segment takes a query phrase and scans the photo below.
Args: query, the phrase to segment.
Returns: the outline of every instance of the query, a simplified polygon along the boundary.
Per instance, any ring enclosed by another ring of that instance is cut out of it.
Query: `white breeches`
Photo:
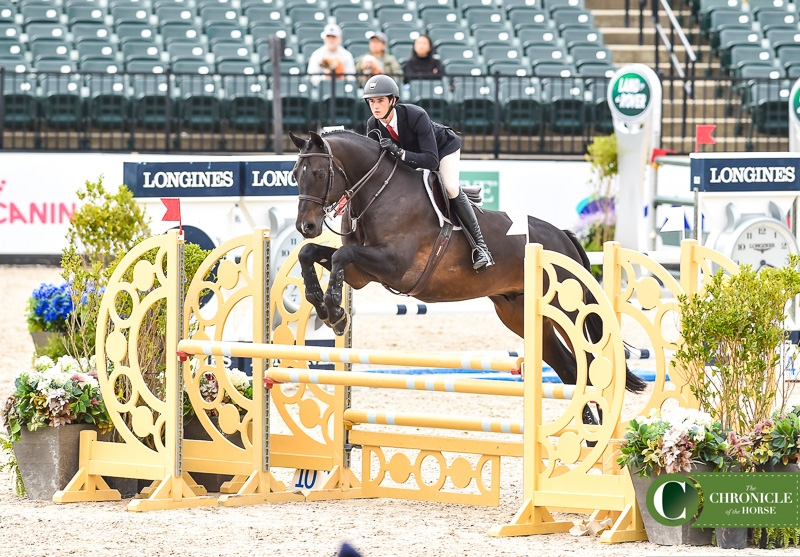
[[[460,190],[460,150],[457,151],[444,157],[440,160],[439,168],[448,197],[452,199],[458,197]]]

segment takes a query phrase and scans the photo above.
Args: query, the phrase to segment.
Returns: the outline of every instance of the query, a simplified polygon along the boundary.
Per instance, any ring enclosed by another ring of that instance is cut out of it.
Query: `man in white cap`
[[[313,52],[309,58],[307,72],[310,76],[311,82],[314,86],[318,85],[322,79],[330,79],[331,74],[336,74],[337,79],[353,79],[356,72],[354,60],[350,52],[341,46],[342,32],[339,26],[335,24],[327,24],[321,34],[325,44]]]
[[[362,56],[356,61],[356,70],[359,75],[359,81],[362,86],[367,79],[373,75],[382,73],[390,75],[396,79],[403,74],[402,67],[394,56],[388,53],[387,48],[388,39],[384,33],[378,31],[368,33],[369,41],[369,53]]]

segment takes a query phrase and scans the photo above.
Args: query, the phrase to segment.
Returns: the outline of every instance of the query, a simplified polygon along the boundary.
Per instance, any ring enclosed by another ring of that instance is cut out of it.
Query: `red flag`
[[[167,210],[162,219],[162,221],[175,221],[179,222],[180,233],[182,234],[182,228],[180,208],[180,198],[160,198]]]
[[[669,150],[670,149],[653,148],[652,151],[650,162],[651,165],[657,166],[656,159],[658,157],[665,156],[669,154],[673,155],[678,153],[675,152],[677,151]]]
[[[717,125],[696,125],[696,153],[697,151],[697,147],[701,144],[715,144],[716,142],[711,135],[715,129]]]

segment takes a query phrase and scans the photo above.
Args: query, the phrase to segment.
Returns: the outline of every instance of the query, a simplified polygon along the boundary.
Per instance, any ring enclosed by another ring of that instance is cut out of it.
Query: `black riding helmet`
[[[383,74],[375,75],[368,79],[364,86],[362,97],[369,106],[368,99],[380,97],[389,97],[392,101],[389,109],[387,112],[389,115],[399,99],[400,94],[398,86],[392,78]],[[384,114],[381,118],[387,117]]]

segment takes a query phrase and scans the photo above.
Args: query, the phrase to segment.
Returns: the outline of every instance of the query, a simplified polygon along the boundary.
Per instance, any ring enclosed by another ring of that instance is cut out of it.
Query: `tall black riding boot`
[[[460,191],[458,197],[452,199],[454,209],[460,221],[463,229],[473,247],[473,267],[477,272],[481,272],[495,263],[488,248],[483,239],[478,221],[471,205],[464,192]]]

